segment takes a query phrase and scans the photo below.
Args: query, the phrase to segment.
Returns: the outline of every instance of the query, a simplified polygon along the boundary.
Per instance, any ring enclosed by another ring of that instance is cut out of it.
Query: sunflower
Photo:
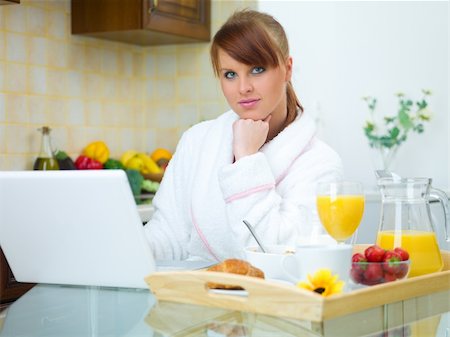
[[[298,287],[313,291],[325,297],[335,294],[341,293],[343,289],[344,282],[338,279],[338,275],[333,275],[329,269],[318,269],[314,275],[308,274],[308,282],[299,282],[297,285]]]

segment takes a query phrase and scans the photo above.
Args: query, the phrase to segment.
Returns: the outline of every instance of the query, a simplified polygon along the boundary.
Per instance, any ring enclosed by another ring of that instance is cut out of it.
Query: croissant
[[[224,272],[242,275],[261,278],[265,278],[263,271],[253,266],[246,261],[238,259],[227,259],[218,264],[208,268],[207,271]],[[208,282],[207,287],[211,289],[231,289],[238,290],[243,288],[239,286],[219,284]]]

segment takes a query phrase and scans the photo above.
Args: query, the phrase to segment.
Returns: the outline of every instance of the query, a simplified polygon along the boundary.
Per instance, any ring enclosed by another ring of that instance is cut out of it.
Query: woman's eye
[[[265,68],[261,67],[254,67],[252,70],[252,74],[257,74],[261,73],[265,71]]]
[[[224,77],[228,79],[232,79],[236,77],[236,73],[231,71],[227,71],[229,72],[225,72]]]

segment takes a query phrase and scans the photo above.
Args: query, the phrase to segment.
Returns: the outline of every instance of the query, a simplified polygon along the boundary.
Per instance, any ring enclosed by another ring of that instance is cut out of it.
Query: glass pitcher
[[[401,179],[388,177],[378,179],[378,185],[380,189],[382,198],[380,223],[377,238],[377,244],[385,249],[392,249],[396,247],[401,247],[409,252],[411,263],[409,277],[422,275],[443,270],[443,263],[437,239],[438,233],[433,226],[429,204],[430,200],[438,200],[443,207],[445,215],[445,227],[441,233],[446,235],[446,240],[450,242],[448,227],[450,220],[448,197],[444,192],[431,187],[431,179],[425,178],[407,178]]]

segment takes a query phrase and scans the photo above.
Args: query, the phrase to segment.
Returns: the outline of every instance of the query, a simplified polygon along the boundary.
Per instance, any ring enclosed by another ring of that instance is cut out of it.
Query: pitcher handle
[[[449,226],[450,222],[450,211],[447,194],[443,191],[435,188],[430,188],[430,197],[439,200],[439,201],[443,208],[444,214],[445,225],[444,227],[445,233],[445,237],[447,242],[450,242],[450,234],[448,226]]]

